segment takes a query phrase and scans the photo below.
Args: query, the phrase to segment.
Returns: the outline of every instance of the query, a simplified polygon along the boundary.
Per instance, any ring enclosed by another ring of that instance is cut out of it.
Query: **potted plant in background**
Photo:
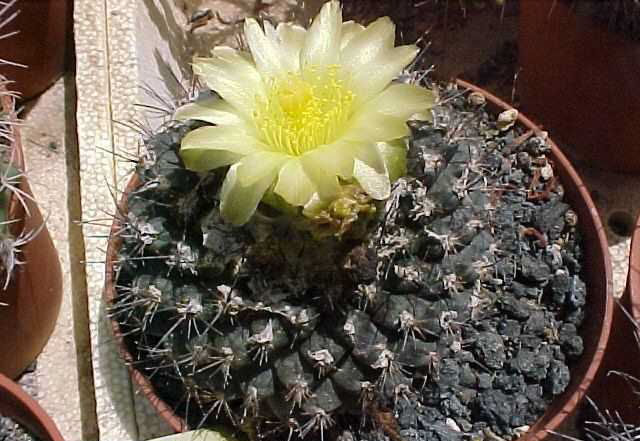
[[[37,403],[15,383],[5,376],[0,373],[0,438],[7,439],[24,441],[65,441],[51,419]],[[22,428],[11,427],[6,419],[9,418],[20,425]],[[4,431],[8,430],[12,431],[8,433]],[[4,438],[10,436],[12,438]]]
[[[53,332],[62,300],[62,279],[58,256],[39,209],[34,199],[24,172],[25,167],[19,128],[20,123],[15,110],[15,102],[21,95],[9,90],[14,83],[0,74],[0,272],[2,280],[0,291],[0,352],[6,355],[0,358],[0,373],[15,379],[39,354]],[[32,29],[25,25],[24,18],[29,19],[36,8],[36,2],[11,0],[0,5],[0,42],[4,48],[23,48],[20,43],[48,33],[32,32],[24,33],[15,39],[20,29]],[[41,80],[47,78],[47,74],[36,67],[31,71],[18,63],[29,51],[23,53],[15,60],[10,58],[13,52],[2,52],[0,60],[0,70],[15,68],[33,73]],[[50,3],[60,5],[64,2],[51,1],[39,3],[41,15],[47,11]],[[17,6],[26,7],[22,12]]]
[[[19,131],[20,122],[15,114],[15,101],[18,95],[7,88],[12,82],[0,76],[0,260],[0,271],[2,275],[2,284],[0,292],[0,352],[6,355],[0,358],[0,372],[11,378],[17,377],[39,354],[53,331],[61,304],[62,288],[61,270],[57,254],[38,207],[34,200],[24,172],[25,168]],[[4,2],[0,9],[2,36],[0,42],[7,46],[18,47],[23,35],[19,38],[8,38],[18,34],[12,27],[21,15],[16,9],[17,1]],[[16,63],[3,58],[0,62],[0,67],[12,66]],[[30,1],[20,3],[29,10]],[[39,31],[27,34],[40,35]],[[37,75],[44,74],[36,69]]]
[[[107,253],[105,297],[111,311],[116,339],[138,385],[175,430],[225,424],[252,437],[368,440],[376,437],[432,439],[437,436],[519,437],[540,441],[572,415],[597,369],[607,340],[612,311],[611,270],[602,226],[584,185],[559,149],[527,119],[492,96],[461,82],[431,91],[420,86],[423,72],[402,71],[418,54],[415,46],[394,47],[395,26],[385,17],[366,27],[342,20],[339,3],[327,2],[309,28],[247,20],[244,35],[251,53],[216,47],[211,58],[196,58],[193,69],[212,92],[180,109],[162,131],[146,140],[144,152],[119,206]]]
[[[68,50],[68,43],[72,37],[72,6],[73,2],[69,0],[11,0],[0,4],[0,15],[10,20],[4,24],[3,31],[5,35],[19,34],[17,38],[0,39],[0,58],[5,62],[0,65],[0,74],[15,81],[11,89],[19,94],[21,99],[27,100],[40,94],[61,77],[67,66],[67,61],[72,54]]]
[[[625,300],[629,303],[625,304],[635,322],[636,335],[640,329],[637,325],[640,323],[640,217],[637,221],[632,240],[631,246],[629,271],[626,294],[628,296]],[[637,363],[634,373],[640,379],[640,363]]]
[[[594,406],[586,406],[585,413],[587,418],[604,423],[609,422],[611,426],[619,425],[623,422],[633,427],[640,427],[640,265],[640,219],[638,219],[631,243],[629,270],[626,289],[614,312],[611,336],[604,359],[589,394],[593,401]],[[602,422],[602,415],[607,415],[605,410],[611,417]]]
[[[637,117],[640,113],[640,94],[637,87],[637,77],[640,70],[640,4],[634,0],[614,0],[607,2],[587,0],[558,0],[550,1],[524,0],[520,3],[519,59],[522,70],[518,80],[518,88],[523,109],[555,134],[572,155],[595,167],[622,172],[640,172],[640,125]]]
[[[25,167],[19,129],[21,122],[16,116],[15,103],[20,94],[8,90],[13,82],[0,75],[0,272],[2,281],[0,287],[0,374],[0,439],[22,440],[65,441],[51,419],[35,401],[11,379],[19,376],[35,359],[45,345],[54,329],[62,297],[62,278],[57,254],[24,174]],[[3,42],[11,41],[10,37],[16,33],[7,29],[18,14],[13,8],[17,1],[8,1],[0,5],[0,28],[3,32],[0,38]],[[0,63],[1,68],[16,64],[3,59]]]
[[[0,138],[2,156],[1,199],[2,230],[0,234],[0,266],[2,273],[2,286],[0,290],[0,349],[4,356],[0,358],[0,372],[11,378],[17,377],[40,353],[54,329],[62,299],[62,285],[61,270],[57,254],[38,207],[34,200],[24,172],[24,165],[19,132],[19,122],[14,111],[15,96],[6,90],[7,81],[3,80],[1,86],[2,112]]]

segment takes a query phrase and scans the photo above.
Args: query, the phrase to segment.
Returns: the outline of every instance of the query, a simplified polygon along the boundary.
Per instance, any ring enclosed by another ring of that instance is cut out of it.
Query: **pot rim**
[[[41,438],[52,441],[65,441],[54,422],[41,406],[16,383],[4,375],[0,373],[0,408],[4,416],[8,416],[23,425],[33,433]]]
[[[555,143],[549,138],[549,142],[557,167],[564,169],[572,186],[576,188],[580,198],[584,201],[597,234],[598,247],[601,253],[604,267],[605,293],[605,305],[603,322],[597,344],[587,370],[577,385],[571,386],[561,395],[555,398],[544,414],[539,418],[530,431],[518,438],[518,441],[541,441],[549,437],[550,432],[556,430],[576,408],[586,393],[599,368],[609,336],[613,312],[613,285],[612,270],[607,242],[603,226],[596,208],[584,184],[571,164]],[[133,359],[124,342],[124,336],[117,321],[110,320],[119,351],[124,360],[135,382],[164,420],[177,432],[187,430],[186,422],[174,412],[172,408],[158,396],[149,380],[134,367]],[[117,260],[117,252],[122,241],[116,234],[120,227],[119,219],[116,218],[111,229],[106,258],[104,299],[108,305],[115,299],[115,281],[114,264]],[[503,110],[514,108],[483,89],[459,79],[454,82],[460,87],[484,95],[488,103]],[[126,213],[127,209],[126,194],[139,185],[139,177],[134,174],[124,192],[118,208],[118,214]],[[519,112],[517,121],[523,126],[537,132],[542,130]],[[555,414],[549,415],[550,411],[556,409]],[[553,403],[562,403],[559,407]]]

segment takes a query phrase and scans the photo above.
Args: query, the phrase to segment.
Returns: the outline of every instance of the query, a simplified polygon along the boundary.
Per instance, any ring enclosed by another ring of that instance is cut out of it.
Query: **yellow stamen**
[[[351,116],[354,94],[346,88],[340,76],[339,66],[330,66],[324,69],[308,67],[301,73],[287,75],[272,81],[265,99],[259,100],[253,113],[254,121],[262,136],[264,141],[274,149],[293,156],[297,156],[338,139]]]

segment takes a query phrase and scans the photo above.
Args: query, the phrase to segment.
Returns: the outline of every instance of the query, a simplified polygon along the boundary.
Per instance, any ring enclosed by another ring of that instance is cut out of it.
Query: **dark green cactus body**
[[[217,197],[223,173],[198,175],[184,169],[177,154],[181,138],[193,125],[173,125],[147,142],[148,153],[137,170],[142,185],[128,196],[129,210],[124,219],[118,296],[110,311],[123,328],[141,371],[148,374],[158,391],[192,425],[213,424],[219,419],[274,440],[290,434],[317,438],[394,439],[394,430],[406,439],[459,439],[465,434],[492,432],[507,438],[517,436],[517,427],[533,424],[548,403],[568,385],[568,361],[580,355],[583,346],[577,331],[582,319],[586,292],[580,278],[581,256],[575,222],[565,221],[574,214],[562,200],[562,188],[549,173],[543,141],[535,137],[520,142],[517,129],[499,130],[485,111],[452,94],[446,104],[434,108],[434,123],[413,123],[408,152],[409,176],[398,180],[377,223],[364,241],[330,238],[317,240],[291,220],[266,208],[240,229],[224,223],[219,214]],[[378,413],[393,410],[395,427],[379,427]]]

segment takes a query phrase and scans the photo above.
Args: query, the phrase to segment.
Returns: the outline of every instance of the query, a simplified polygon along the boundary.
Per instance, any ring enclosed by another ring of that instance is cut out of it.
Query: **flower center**
[[[345,87],[344,82],[339,78],[339,66],[331,66],[324,68],[308,67],[303,72],[294,74],[290,73],[280,78],[272,80],[265,99],[259,100],[253,114],[255,123],[265,142],[278,151],[294,156],[299,156],[322,145],[329,144],[338,138],[352,114],[353,93]]]

